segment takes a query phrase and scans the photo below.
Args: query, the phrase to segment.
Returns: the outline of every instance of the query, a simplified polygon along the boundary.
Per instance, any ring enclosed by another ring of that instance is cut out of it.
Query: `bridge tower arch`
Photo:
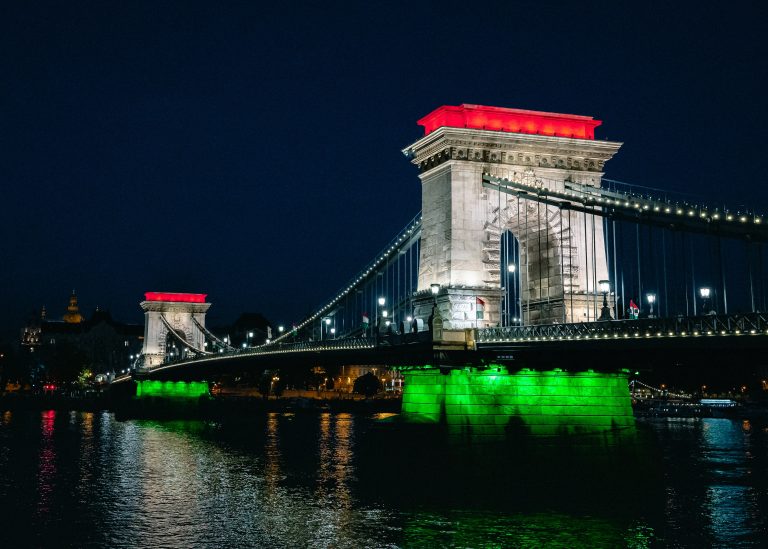
[[[511,230],[520,243],[521,306],[525,324],[581,321],[598,317],[600,304],[595,281],[608,278],[605,240],[601,218],[574,211],[565,216],[559,209],[519,196],[513,197],[482,186],[483,173],[536,187],[564,191],[567,182],[600,187],[604,165],[618,150],[622,143],[594,140],[594,128],[602,123],[590,117],[464,104],[440,107],[417,122],[425,128],[425,136],[403,151],[419,169],[422,186],[422,227],[416,316],[426,318],[435,313],[442,318],[445,331],[496,326],[501,320],[500,238],[504,230]],[[435,296],[430,289],[439,284],[439,291]]]
[[[144,300],[140,305],[144,311],[145,317],[144,343],[142,351],[144,369],[151,369],[165,362],[170,341],[179,341],[177,347],[181,348],[182,339],[191,349],[204,349],[205,343],[205,336],[197,324],[204,328],[206,312],[212,304],[205,302],[206,294],[173,293],[163,292],[146,292]],[[171,334],[171,328],[176,334]]]

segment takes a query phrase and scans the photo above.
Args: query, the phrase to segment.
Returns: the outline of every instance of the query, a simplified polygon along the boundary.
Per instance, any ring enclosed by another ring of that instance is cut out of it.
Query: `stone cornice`
[[[563,169],[596,173],[602,172],[605,161],[609,160],[623,144],[615,142],[490,131],[443,127],[424,137],[403,151],[423,173],[449,160],[454,160],[533,167]]]
[[[197,303],[175,302],[149,301],[143,301],[139,304],[143,310],[149,312],[171,312],[194,313],[205,313],[210,307],[212,303]]]

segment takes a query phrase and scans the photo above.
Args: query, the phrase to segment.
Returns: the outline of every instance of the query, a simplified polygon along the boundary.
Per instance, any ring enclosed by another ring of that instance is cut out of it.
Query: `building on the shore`
[[[119,372],[130,367],[133,358],[141,352],[145,327],[140,324],[128,324],[115,321],[109,312],[96,308],[95,312],[88,318],[80,312],[77,297],[73,290],[65,314],[58,320],[49,319],[44,306],[38,314],[34,314],[21,331],[20,343],[22,348],[28,352],[33,377],[41,378],[55,361],[77,360],[94,373]]]

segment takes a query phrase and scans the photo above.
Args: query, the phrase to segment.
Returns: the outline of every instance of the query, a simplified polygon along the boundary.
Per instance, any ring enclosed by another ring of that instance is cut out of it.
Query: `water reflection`
[[[403,545],[409,547],[532,547],[565,548],[630,547],[637,549],[651,547],[655,539],[654,531],[646,525],[628,524],[592,517],[580,517],[561,514],[555,512],[522,514],[496,514],[458,511],[446,514],[439,514],[426,512],[413,514],[407,521],[404,528]]]
[[[316,517],[311,518],[308,525],[313,531],[313,542],[322,546],[333,545],[334,540],[345,539],[354,520],[354,516],[350,511],[353,505],[353,500],[350,484],[354,471],[352,446],[353,442],[353,417],[349,414],[334,414],[326,413],[320,415],[320,424],[318,452],[318,469],[317,488],[315,492],[316,504],[319,511]]]
[[[57,478],[56,455],[56,451],[53,438],[55,427],[56,411],[52,410],[41,412],[41,436],[38,463],[37,488],[37,511],[38,515],[45,515],[49,513],[50,509],[50,503]]]
[[[264,471],[265,483],[264,488],[267,501],[272,504],[276,504],[278,499],[279,489],[278,483],[282,479],[281,470],[281,454],[279,440],[279,414],[275,413],[269,413],[267,417],[266,430],[266,438],[264,446]]]
[[[746,540],[760,518],[757,512],[757,500],[754,488],[744,484],[754,472],[751,467],[751,439],[750,435],[751,425],[748,421],[740,423],[725,419],[703,419],[701,423],[701,435],[700,458],[712,473],[703,502],[703,514],[708,518],[707,531],[715,544],[732,546],[740,541]]]
[[[447,546],[576,547],[733,546],[761,543],[768,510],[768,433],[761,424],[724,420],[679,420],[647,422],[634,439],[512,441],[505,445],[458,448],[422,431],[404,432],[383,429],[369,418],[344,414],[266,414],[236,423],[116,421],[108,414],[17,413],[0,415],[0,501],[5,505],[22,495],[11,516],[21,532],[36,532],[38,545],[97,546],[231,546],[392,547]]]

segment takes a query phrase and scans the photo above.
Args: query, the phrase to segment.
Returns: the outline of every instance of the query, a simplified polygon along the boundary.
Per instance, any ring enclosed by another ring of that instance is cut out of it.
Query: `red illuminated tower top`
[[[205,301],[207,294],[177,293],[165,292],[145,292],[145,301],[173,302],[180,303],[205,303]]]
[[[594,140],[594,128],[603,123],[592,117],[517,109],[465,104],[458,106],[441,106],[416,122],[425,128],[425,136],[441,127],[465,128],[572,138]]]

